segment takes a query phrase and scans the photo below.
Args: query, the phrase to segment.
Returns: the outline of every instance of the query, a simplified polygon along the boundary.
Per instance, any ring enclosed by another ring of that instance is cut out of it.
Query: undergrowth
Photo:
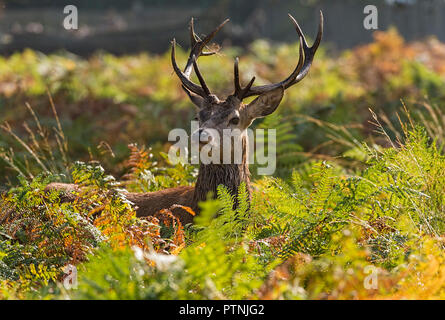
[[[22,93],[38,102],[49,101],[49,117],[40,120],[31,105],[3,113],[8,122],[2,123],[0,142],[1,169],[5,168],[0,189],[0,299],[416,299],[444,298],[445,168],[442,64],[434,45],[424,52],[429,58],[424,66],[414,58],[422,52],[418,43],[408,44],[393,30],[385,33],[376,33],[376,41],[332,59],[321,51],[307,85],[286,94],[278,113],[256,124],[258,128],[275,128],[277,132],[277,171],[273,177],[254,176],[251,205],[247,201],[246,185],[241,185],[235,198],[221,185],[216,199],[201,203],[201,212],[191,225],[183,226],[172,213],[173,208],[166,208],[152,217],[137,218],[134,205],[125,198],[126,191],[147,192],[183,185],[194,185],[198,169],[190,165],[169,163],[160,137],[173,126],[178,126],[187,106],[185,98],[172,79],[167,55],[150,59],[146,55],[118,58],[104,53],[85,61],[74,57],[38,56],[30,50],[0,60],[0,82],[10,83],[1,87],[3,102],[21,105]],[[282,46],[274,50],[266,42],[256,41],[253,52],[243,58],[243,68],[255,68],[259,82],[273,81],[271,74],[288,74],[288,56],[297,51],[296,45]],[[209,83],[221,90],[229,87],[210,60],[202,64],[204,72],[215,74]],[[83,187],[69,194],[46,189],[51,182],[71,182]],[[109,101],[115,108],[106,124],[100,116]],[[90,137],[95,125],[102,129],[109,142]],[[217,63],[232,68],[232,53],[229,49]],[[277,55],[286,63],[256,64]],[[142,134],[150,135],[151,149],[139,142]],[[22,111],[32,120],[19,129],[17,123],[23,119]],[[65,270],[76,270],[77,282],[66,285],[72,278]],[[92,111],[78,110],[85,100]],[[56,75],[47,72],[54,63],[59,71]],[[59,117],[60,111],[71,113],[69,118]],[[399,98],[407,96],[409,108]],[[61,130],[69,123],[69,133]]]
[[[154,217],[136,218],[132,204],[126,201],[122,185],[148,186],[141,172],[157,175],[176,177],[178,168],[151,172],[152,159],[146,156],[145,150],[134,147],[128,165],[133,166],[124,184],[106,174],[99,164],[74,163],[68,170],[73,182],[84,187],[76,196],[75,201],[64,201],[63,194],[45,189],[49,182],[61,180],[57,175],[43,174],[29,180],[22,178],[19,185],[2,196],[0,234],[0,273],[3,298],[88,299],[187,299],[354,298],[423,297],[431,290],[429,298],[443,296],[442,290],[437,288],[435,272],[440,272],[443,255],[445,160],[441,147],[428,136],[426,128],[414,125],[405,127],[405,138],[389,148],[375,148],[363,143],[361,150],[367,154],[366,168],[353,173],[334,162],[316,161],[302,169],[294,169],[289,179],[266,177],[255,180],[253,201],[249,209],[245,184],[241,186],[236,200],[222,185],[218,189],[218,198],[201,204],[202,211],[192,226],[183,227],[167,208]],[[68,291],[63,285],[66,265],[77,265],[78,287]],[[366,270],[370,265],[378,270],[378,289],[365,289]],[[406,282],[413,277],[424,285],[413,287]],[[425,264],[426,259],[434,261],[435,271]],[[191,171],[179,170],[191,179]],[[235,199],[239,205],[232,210]]]

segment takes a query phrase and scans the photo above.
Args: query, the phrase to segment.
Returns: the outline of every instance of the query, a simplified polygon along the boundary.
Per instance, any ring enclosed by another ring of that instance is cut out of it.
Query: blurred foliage
[[[182,226],[168,208],[151,217],[137,218],[133,207],[125,198],[125,189],[138,192],[154,191],[179,185],[192,185],[196,178],[196,168],[185,164],[171,165],[165,156],[167,131],[174,127],[186,127],[194,112],[172,73],[168,55],[115,57],[101,52],[87,61],[68,54],[45,56],[29,50],[0,60],[0,114],[5,121],[0,142],[3,178],[8,185],[0,199],[0,298],[9,299],[439,299],[444,297],[445,176],[443,90],[443,45],[432,39],[406,45],[395,30],[376,33],[374,43],[331,57],[321,50],[307,79],[287,93],[277,113],[254,124],[261,128],[276,128],[278,144],[277,173],[274,177],[253,177],[253,202],[248,206],[246,186],[241,185],[236,199],[222,186],[218,187],[218,198],[201,203],[201,212],[193,225]],[[214,92],[229,94],[232,90],[231,78],[223,71],[232,69],[233,56],[241,54],[241,69],[244,82],[256,73],[259,84],[284,78],[295,63],[296,44],[275,47],[258,40],[247,54],[231,47],[213,58],[202,58],[201,68]],[[84,187],[74,192],[75,201],[66,201],[63,194],[45,189],[49,182],[70,181]],[[63,286],[64,269],[68,264],[77,266],[78,288],[69,290]],[[376,272],[376,288],[367,287],[371,270]],[[179,52],[179,59],[185,61],[185,52]]]
[[[29,50],[5,58],[0,58],[0,117],[21,138],[31,131],[37,132],[34,138],[30,136],[25,142],[44,140],[53,134],[53,126],[60,140],[65,137],[70,146],[69,151],[52,138],[45,146],[48,158],[55,158],[65,162],[71,159],[84,161],[99,160],[109,172],[118,177],[126,173],[123,162],[129,155],[128,144],[150,145],[153,153],[166,152],[171,144],[165,139],[172,128],[189,128],[194,111],[172,70],[169,53],[159,56],[145,54],[118,57],[101,52],[86,60],[68,53],[45,55]],[[352,147],[332,142],[324,130],[319,130],[317,121],[306,121],[310,118],[346,127],[354,139],[359,140],[373,136],[373,126],[369,124],[371,117],[367,108],[371,107],[379,116],[396,124],[393,131],[401,131],[397,117],[401,97],[419,110],[440,107],[445,96],[444,75],[445,46],[433,38],[407,45],[395,30],[375,33],[375,42],[343,53],[337,57],[328,56],[322,47],[319,51],[310,74],[307,79],[288,91],[276,114],[287,119],[280,132],[287,136],[292,145],[281,161],[282,165],[289,164],[289,157],[296,157],[292,165],[302,164],[314,156],[336,156]],[[201,69],[213,91],[223,97],[233,92],[232,76],[227,76],[228,70],[232,70],[234,57],[239,55],[242,80],[245,84],[255,74],[257,85],[284,79],[296,63],[298,44],[274,46],[264,40],[257,40],[246,53],[235,47],[224,49],[216,56],[200,58]],[[0,152],[9,153],[11,145],[17,147],[21,143],[7,134],[1,134],[0,139]],[[26,167],[29,151],[14,147],[17,168]],[[8,171],[0,176],[0,182],[15,181],[15,172]],[[255,125],[265,127],[278,124],[272,119],[256,120]],[[186,52],[178,50],[179,63],[185,63]],[[61,149],[67,154],[62,156],[48,154]],[[54,164],[60,174],[65,164]],[[289,170],[279,171],[279,175],[289,175]],[[39,114],[39,122],[35,121],[35,113]],[[2,161],[0,170],[7,170]],[[429,111],[428,120],[434,120]],[[61,136],[61,126],[66,137]],[[40,165],[34,173],[40,172]]]

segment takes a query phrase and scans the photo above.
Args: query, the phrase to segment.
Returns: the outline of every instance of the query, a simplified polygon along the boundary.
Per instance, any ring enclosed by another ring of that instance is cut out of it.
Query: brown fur
[[[190,186],[182,186],[161,190],[156,192],[142,193],[129,193],[125,195],[127,199],[135,204],[137,208],[137,216],[141,217],[146,216],[151,216],[163,209],[167,209],[176,204],[189,207],[193,207],[192,201],[195,187]],[[180,219],[181,223],[185,224],[193,222],[193,216],[184,209],[176,208],[171,211]]]
[[[250,179],[250,171],[247,162],[248,148],[247,150],[248,145],[247,136],[243,138],[242,145],[243,151],[242,160],[242,164],[210,164],[206,165],[202,164],[200,165],[199,172],[192,203],[192,208],[198,212],[199,212],[197,206],[200,201],[205,201],[210,191],[214,198],[217,194],[217,188],[219,185],[223,185],[231,192],[232,196],[237,194],[239,185],[244,182],[246,186],[250,201],[251,196]]]

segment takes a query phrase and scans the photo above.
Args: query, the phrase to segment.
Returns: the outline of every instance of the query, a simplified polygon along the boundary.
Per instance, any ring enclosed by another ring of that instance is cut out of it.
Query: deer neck
[[[198,204],[201,201],[205,201],[210,191],[215,199],[217,195],[217,187],[220,185],[224,185],[232,195],[236,196],[240,185],[243,181],[245,183],[250,201],[251,196],[250,181],[250,175],[248,163],[248,139],[246,135],[242,141],[242,146],[243,150],[242,157],[242,162],[238,164],[200,164],[199,171],[194,193],[193,202],[193,208],[199,211]]]

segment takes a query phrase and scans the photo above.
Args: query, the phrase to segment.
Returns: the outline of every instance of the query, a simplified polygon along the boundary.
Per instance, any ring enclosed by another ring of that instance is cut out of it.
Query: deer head
[[[239,59],[235,58],[234,69],[234,92],[225,99],[220,99],[210,91],[198,67],[197,60],[200,56],[207,56],[215,54],[215,51],[205,52],[203,50],[215,35],[230,19],[226,19],[212,32],[201,40],[194,31],[193,17],[189,27],[190,33],[191,51],[183,72],[178,66],[175,59],[175,40],[172,41],[171,59],[174,70],[182,83],[182,87],[198,110],[196,119],[199,123],[199,129],[191,135],[200,142],[213,143],[214,148],[221,145],[221,141],[214,141],[216,131],[218,137],[222,137],[229,132],[239,132],[233,138],[243,139],[246,135],[246,130],[256,118],[264,117],[272,113],[276,110],[282,99],[285,90],[302,80],[308,73],[322,38],[323,30],[323,15],[320,10],[320,22],[317,36],[313,45],[309,47],[302,31],[296,20],[289,13],[289,17],[294,25],[300,40],[299,55],[299,60],[294,70],[286,79],[277,83],[259,86],[253,86],[255,76],[245,87],[241,86],[239,74]],[[199,85],[193,82],[190,77],[193,68],[199,81]],[[243,100],[251,96],[258,96],[251,102],[244,105]]]

